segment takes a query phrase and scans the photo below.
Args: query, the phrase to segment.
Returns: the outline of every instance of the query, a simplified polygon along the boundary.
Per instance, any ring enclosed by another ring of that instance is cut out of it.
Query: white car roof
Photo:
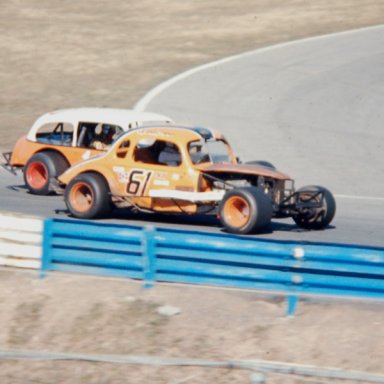
[[[172,122],[172,119],[166,116],[160,114],[149,112],[140,112],[128,109],[106,108],[98,108],[77,108],[57,110],[45,114],[39,117],[32,126],[27,136],[27,138],[33,141],[35,140],[36,131],[44,124],[64,122],[67,123],[71,123],[75,130],[79,122],[102,123],[120,126],[125,131],[131,128],[134,128],[143,124],[143,123],[160,122]]]

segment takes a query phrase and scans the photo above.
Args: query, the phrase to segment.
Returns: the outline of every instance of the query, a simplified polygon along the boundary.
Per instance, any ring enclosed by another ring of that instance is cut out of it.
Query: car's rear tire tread
[[[67,208],[74,217],[85,219],[96,219],[105,217],[110,213],[112,206],[109,187],[104,177],[96,173],[84,173],[74,178],[67,186],[65,190],[64,197]]]
[[[231,190],[226,193],[219,207],[219,214],[221,222],[225,229],[229,232],[239,234],[257,233],[263,231],[270,223],[273,211],[272,203],[270,197],[264,193],[261,189],[254,187],[243,187]],[[237,214],[236,210],[240,211]]]
[[[33,155],[28,161],[24,167],[24,181],[26,186],[30,193],[40,195],[47,195],[55,191],[52,186],[52,180],[64,172],[69,166],[68,162],[61,154],[54,152],[40,152]]]

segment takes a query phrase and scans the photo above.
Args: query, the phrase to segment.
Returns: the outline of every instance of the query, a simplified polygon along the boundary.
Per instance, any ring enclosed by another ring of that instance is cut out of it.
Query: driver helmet
[[[103,139],[110,143],[111,142],[113,141],[114,136],[116,132],[116,127],[112,125],[107,124],[103,124],[102,127],[102,135]]]

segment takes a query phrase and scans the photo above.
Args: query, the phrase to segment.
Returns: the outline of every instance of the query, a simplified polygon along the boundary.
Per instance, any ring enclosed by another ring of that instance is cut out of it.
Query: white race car
[[[38,118],[32,126],[27,134],[18,140],[12,152],[3,153],[6,163],[2,166],[13,173],[18,169],[23,169],[25,184],[31,193],[45,195],[54,191],[54,183],[57,177],[72,165],[77,162],[94,156],[107,149],[116,137],[122,132],[135,128],[155,123],[172,123],[171,119],[166,116],[149,112],[139,112],[127,109],[101,108],[75,108],[54,111],[45,114]]]

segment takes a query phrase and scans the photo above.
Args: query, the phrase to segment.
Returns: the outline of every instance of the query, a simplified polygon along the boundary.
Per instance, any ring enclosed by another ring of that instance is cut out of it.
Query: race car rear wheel
[[[322,203],[320,207],[316,208],[303,209],[292,218],[299,227],[307,229],[319,230],[324,228],[331,222],[335,215],[336,209],[336,202],[331,192],[325,188],[320,186],[306,186],[297,190],[297,192],[301,192],[299,196],[300,202],[307,202],[313,200],[318,203]],[[313,194],[317,192],[321,192],[317,196]]]
[[[110,211],[112,206],[109,192],[109,188],[105,180],[101,175],[94,173],[85,173],[74,178],[66,187],[64,197],[66,205],[71,214],[76,217],[85,219],[89,219],[105,217]]]
[[[24,181],[31,194],[47,195],[54,191],[51,185],[51,180],[63,173],[69,166],[68,162],[63,156],[58,153],[52,152],[42,152],[33,155],[26,164],[24,168]]]
[[[260,232],[268,226],[271,220],[272,214],[272,203],[270,197],[264,193],[261,189],[253,187],[245,187],[231,190],[227,192],[222,201],[219,208],[219,214],[221,222],[225,229],[229,232],[239,234],[244,234]]]

